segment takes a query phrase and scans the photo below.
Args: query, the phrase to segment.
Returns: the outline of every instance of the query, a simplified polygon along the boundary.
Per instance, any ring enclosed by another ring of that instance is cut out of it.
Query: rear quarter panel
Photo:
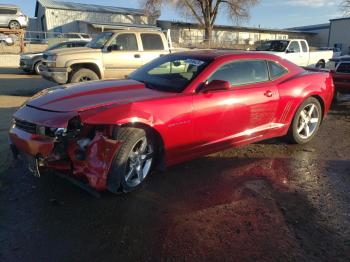
[[[280,101],[278,113],[277,117],[279,122],[289,125],[294,117],[295,113],[301,104],[309,97],[313,96],[319,99],[323,108],[323,116],[327,115],[333,96],[334,88],[332,79],[331,75],[327,72],[313,72],[305,71],[301,73],[286,79],[278,84],[278,88],[280,95]]]

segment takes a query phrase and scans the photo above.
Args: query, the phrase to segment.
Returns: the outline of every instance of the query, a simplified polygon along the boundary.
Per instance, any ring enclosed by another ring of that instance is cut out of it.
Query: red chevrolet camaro
[[[291,142],[301,144],[309,142],[316,134],[331,104],[334,88],[331,75],[326,72],[310,72],[276,56],[259,52],[235,52],[206,50],[171,54],[158,58],[137,70],[124,80],[113,80],[89,82],[46,89],[33,97],[14,114],[12,127],[9,132],[11,147],[15,155],[25,160],[34,174],[39,175],[45,170],[54,170],[70,179],[98,190],[108,189],[113,192],[128,192],[138,187],[145,179],[153,168],[161,168],[231,147],[250,143],[274,137],[288,136]]]

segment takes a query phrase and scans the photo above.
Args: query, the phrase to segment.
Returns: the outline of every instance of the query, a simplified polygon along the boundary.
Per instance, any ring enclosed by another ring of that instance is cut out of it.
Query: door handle
[[[135,54],[134,57],[136,58],[140,58],[140,54]]]
[[[268,90],[263,94],[267,97],[272,97],[273,96],[273,92],[270,90]]]

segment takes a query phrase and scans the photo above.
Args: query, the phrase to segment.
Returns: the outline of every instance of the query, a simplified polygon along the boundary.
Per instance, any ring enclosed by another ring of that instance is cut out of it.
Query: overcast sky
[[[259,4],[251,10],[251,16],[250,20],[240,24],[243,26],[259,26],[269,28],[283,28],[323,23],[327,23],[330,19],[339,17],[343,14],[339,11],[339,7],[341,0],[260,0]],[[76,2],[89,4],[112,5],[124,7],[136,8],[140,7],[138,0],[65,0],[71,2]],[[32,17],[34,16],[34,13],[36,0],[0,0],[0,4],[7,4],[9,3],[19,5],[22,9],[24,13]],[[186,20],[186,18],[171,8],[163,8],[161,18],[159,19],[168,20]],[[222,16],[217,20],[217,24],[234,24],[231,20],[226,17]]]

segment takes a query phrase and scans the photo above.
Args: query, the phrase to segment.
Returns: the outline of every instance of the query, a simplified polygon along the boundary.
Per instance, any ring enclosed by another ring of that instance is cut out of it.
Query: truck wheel
[[[10,20],[8,27],[11,29],[20,29],[21,27],[21,26],[18,21],[12,20],[11,22]]]
[[[112,193],[129,192],[138,188],[150,174],[154,160],[154,144],[150,136],[143,129],[137,128],[122,127],[118,132],[118,140],[122,141],[122,144],[112,164],[112,166],[108,175],[108,188]]]
[[[325,61],[321,60],[317,62],[316,67],[316,68],[323,69],[325,68]]]
[[[42,65],[42,60],[41,62],[40,60],[36,62],[34,66],[34,72],[38,75],[40,75],[41,69],[40,69]]]
[[[89,69],[83,68],[80,69],[72,73],[71,80],[70,82],[73,83],[83,82],[88,81],[99,80],[99,76],[93,71]]]
[[[289,140],[293,143],[300,144],[304,144],[310,141],[315,136],[318,131],[322,118],[322,109],[320,104],[318,100],[314,97],[310,97],[303,102],[298,109],[293,119],[289,129],[288,136]]]

